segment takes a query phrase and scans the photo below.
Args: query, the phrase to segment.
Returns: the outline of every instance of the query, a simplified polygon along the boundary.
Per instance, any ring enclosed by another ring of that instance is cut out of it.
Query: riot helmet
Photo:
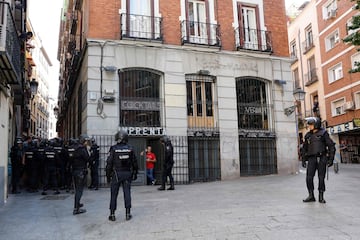
[[[161,144],[162,143],[166,143],[170,141],[169,137],[167,135],[163,135],[160,139]]]
[[[127,143],[128,141],[128,133],[125,131],[123,130],[118,131],[115,135],[115,141],[118,143]]]
[[[309,117],[305,119],[308,125],[314,125],[314,129],[320,129],[321,127],[321,122],[320,118],[316,117]]]
[[[86,134],[81,134],[79,137],[79,142],[80,144],[84,144],[85,142],[90,140],[89,136]]]

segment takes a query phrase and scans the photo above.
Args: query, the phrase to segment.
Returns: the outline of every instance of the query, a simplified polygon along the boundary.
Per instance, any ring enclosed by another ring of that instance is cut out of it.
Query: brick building
[[[356,61],[360,61],[360,54],[357,50],[358,47],[342,41],[346,36],[357,30],[349,30],[348,27],[352,21],[352,16],[359,14],[358,10],[353,9],[354,2],[348,1],[339,2],[337,1],[319,1],[316,5],[319,30],[319,38],[321,49],[322,74],[325,76],[324,81],[325,106],[327,110],[327,123],[328,131],[337,142],[346,144],[348,149],[346,156],[342,156],[342,162],[347,162],[358,163],[360,160],[359,152],[360,144],[360,125],[358,120],[360,119],[360,73],[349,73]]]
[[[286,20],[284,1],[188,0],[169,1],[161,0],[132,1],[128,0],[109,1],[101,0],[69,0],[64,5],[59,48],[60,72],[58,131],[63,138],[76,137],[84,132],[93,136],[100,144],[102,167],[109,146],[114,142],[113,136],[118,128],[126,128],[130,136],[130,142],[138,153],[150,144],[158,158],[154,175],[159,174],[163,154],[158,139],[165,134],[171,138],[175,149],[175,178],[177,182],[205,181],[236,178],[240,176],[294,173],[298,171],[296,138],[294,117],[285,115],[283,109],[293,105],[293,85],[291,80],[290,61],[288,56]],[[142,174],[137,181],[146,183]],[[140,163],[142,171],[145,164]]]

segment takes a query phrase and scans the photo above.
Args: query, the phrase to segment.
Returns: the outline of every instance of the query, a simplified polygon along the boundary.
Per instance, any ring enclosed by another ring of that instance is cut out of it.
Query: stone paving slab
[[[303,203],[302,199],[306,197],[305,174],[303,170],[297,175],[281,176],[277,175],[253,177],[244,177],[236,180],[205,183],[197,183],[189,185],[176,185],[176,191],[157,191],[157,186],[132,186],[132,211],[133,219],[125,221],[124,206],[121,193],[118,200],[117,221],[113,222],[108,222],[110,191],[107,187],[96,191],[85,190],[82,200],[87,210],[85,214],[73,216],[72,209],[74,198],[73,194],[62,193],[56,197],[49,195],[45,198],[38,193],[23,193],[16,195],[10,195],[4,207],[0,208],[0,239],[33,240],[41,240],[50,239],[54,240],[131,239],[162,239],[171,240],[184,239],[207,240],[211,239],[228,240],[236,239],[247,240],[276,240],[280,239],[303,240],[327,240],[360,239],[360,209],[359,204],[360,192],[357,187],[360,182],[360,165],[340,165],[340,172],[336,174],[330,170],[329,179],[326,183],[327,190],[325,194],[326,204],[315,203]]]

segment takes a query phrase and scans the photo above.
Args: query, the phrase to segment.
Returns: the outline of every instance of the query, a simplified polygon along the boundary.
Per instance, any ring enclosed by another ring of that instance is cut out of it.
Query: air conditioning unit
[[[335,18],[336,16],[336,10],[331,10],[329,11],[328,12],[328,19],[331,18]]]
[[[349,102],[345,102],[343,106],[344,111],[350,111],[354,110],[355,106],[353,101],[347,101]]]

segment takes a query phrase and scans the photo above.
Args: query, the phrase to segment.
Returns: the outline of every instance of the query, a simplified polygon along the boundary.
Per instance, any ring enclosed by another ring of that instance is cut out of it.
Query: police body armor
[[[130,153],[131,155],[132,150],[127,147],[129,146],[123,145],[117,145],[115,146],[114,147],[114,160],[113,165],[115,170],[118,171],[131,171],[132,165],[131,158]]]
[[[35,147],[30,145],[26,150],[25,153],[25,163],[28,167],[33,165],[35,160],[35,153],[36,151]]]
[[[325,155],[327,150],[326,147],[326,143],[324,137],[324,133],[327,132],[323,129],[319,129],[319,131],[311,133],[307,133],[305,137],[305,141],[307,141],[308,148],[307,151],[307,156],[321,156]]]
[[[54,149],[52,149],[54,148],[49,146],[45,148],[45,161],[46,161],[45,163],[46,167],[51,168],[56,168],[56,153]]]

